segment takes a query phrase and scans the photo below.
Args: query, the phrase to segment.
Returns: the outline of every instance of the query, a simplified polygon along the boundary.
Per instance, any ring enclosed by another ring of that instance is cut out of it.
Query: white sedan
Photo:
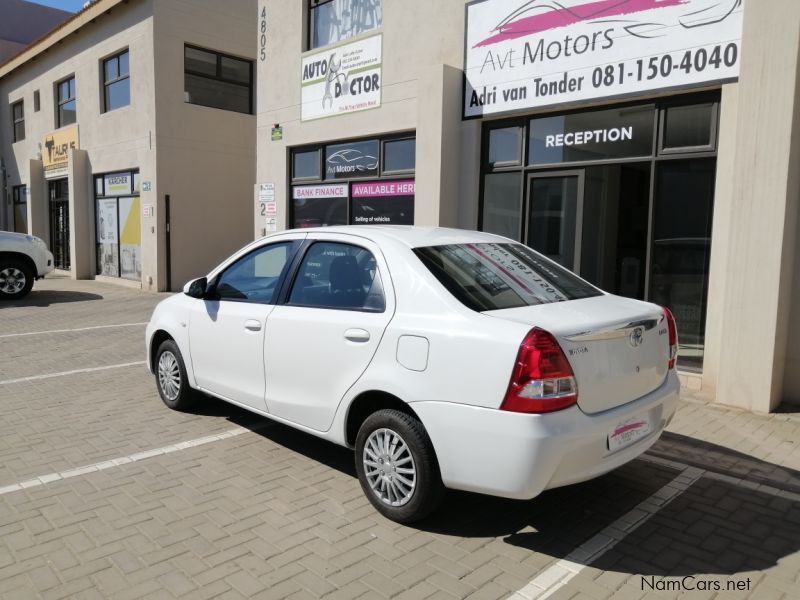
[[[675,412],[680,387],[676,373],[677,333],[673,317],[666,308],[605,293],[522,244],[490,234],[449,229],[388,226],[354,226],[283,232],[254,242],[156,308],[146,331],[147,357],[162,399],[172,409],[185,410],[197,399],[197,390],[309,433],[355,449],[356,471],[365,494],[381,514],[401,523],[423,518],[438,506],[447,487],[519,499],[532,499],[544,490],[595,478],[637,457],[655,442]]]

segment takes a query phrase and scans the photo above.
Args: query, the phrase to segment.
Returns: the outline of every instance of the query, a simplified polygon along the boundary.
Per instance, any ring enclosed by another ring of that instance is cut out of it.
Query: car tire
[[[4,260],[0,260],[0,300],[18,300],[26,296],[31,290],[33,286],[35,275],[28,264],[15,258],[12,258]]]
[[[413,416],[394,409],[383,409],[372,414],[364,421],[357,435],[355,449],[355,467],[364,493],[376,509],[387,518],[398,523],[409,523],[423,519],[437,509],[443,499],[445,491],[432,443],[421,422]]]
[[[163,341],[156,352],[153,367],[158,391],[162,400],[169,408],[179,411],[184,411],[191,407],[196,400],[196,392],[189,386],[187,374],[181,353],[177,345],[172,339]]]

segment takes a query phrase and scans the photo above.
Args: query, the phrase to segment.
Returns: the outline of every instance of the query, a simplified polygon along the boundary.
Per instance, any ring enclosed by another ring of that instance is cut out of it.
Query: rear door
[[[347,391],[359,378],[372,360],[385,330],[394,312],[395,302],[386,264],[376,245],[362,238],[344,235],[309,234],[308,246],[300,263],[286,301],[271,312],[267,321],[265,346],[266,397],[269,412],[291,422],[324,432],[329,429],[340,401]]]

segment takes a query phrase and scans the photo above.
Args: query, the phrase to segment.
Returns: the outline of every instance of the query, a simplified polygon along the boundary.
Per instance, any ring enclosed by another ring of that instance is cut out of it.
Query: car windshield
[[[470,309],[481,312],[566,301],[602,295],[600,291],[556,263],[536,253],[524,245],[509,243],[469,243],[415,248],[414,252],[422,262],[450,293]]]

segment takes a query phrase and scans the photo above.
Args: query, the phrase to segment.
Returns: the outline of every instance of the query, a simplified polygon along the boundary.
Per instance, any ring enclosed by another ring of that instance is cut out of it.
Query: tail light
[[[577,384],[571,367],[562,349],[551,333],[535,327],[527,335],[520,346],[506,395],[500,408],[506,411],[528,413],[543,413],[561,410],[577,403]]]
[[[669,351],[668,368],[671,369],[675,368],[678,351],[678,340],[676,323],[673,315],[668,308],[664,307],[664,312],[667,323],[669,344]]]

